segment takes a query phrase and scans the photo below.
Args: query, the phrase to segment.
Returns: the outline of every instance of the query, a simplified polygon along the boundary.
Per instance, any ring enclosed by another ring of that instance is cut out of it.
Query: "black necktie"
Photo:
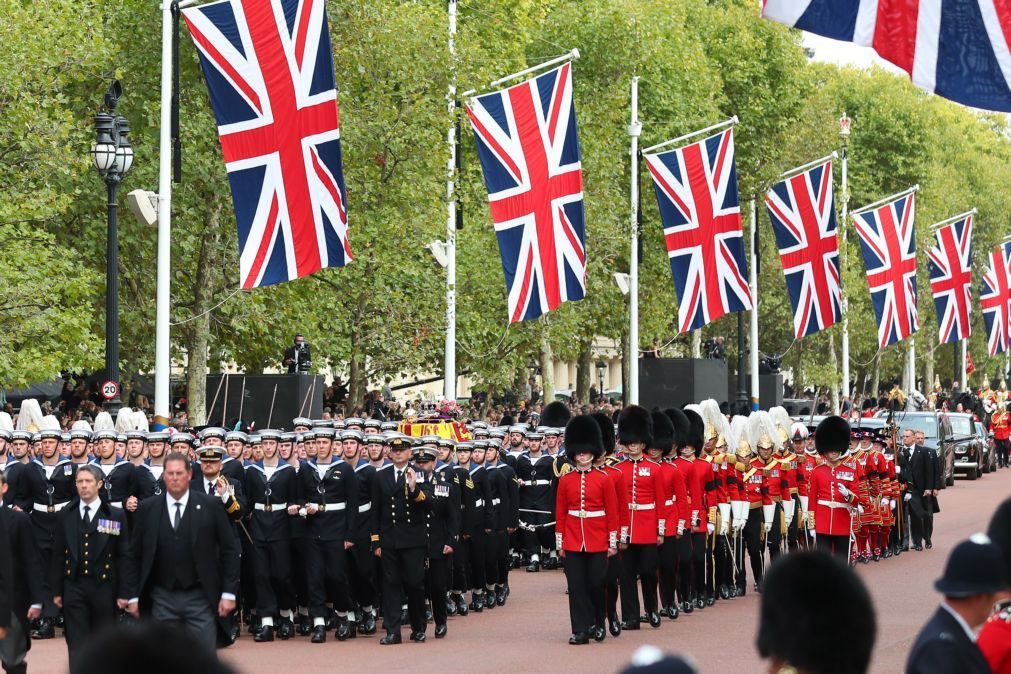
[[[173,529],[177,530],[180,524],[181,520],[181,510],[182,504],[179,502],[175,502],[175,513],[173,521]]]
[[[84,504],[83,511],[83,520],[85,524],[90,524],[90,506]]]
[[[209,481],[208,486],[208,495],[212,495],[213,496],[215,494],[214,483]]]

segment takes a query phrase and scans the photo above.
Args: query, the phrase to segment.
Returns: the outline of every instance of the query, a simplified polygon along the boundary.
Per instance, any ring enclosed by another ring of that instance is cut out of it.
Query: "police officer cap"
[[[440,437],[437,443],[439,447],[450,448],[454,448],[455,444],[453,440],[449,438],[444,438]]]
[[[374,428],[381,429],[383,423],[381,420],[377,419],[370,418],[365,420],[363,424],[364,428]]]
[[[202,447],[197,451],[197,455],[200,461],[222,461],[225,455],[225,452],[223,447],[215,445],[207,445]]]
[[[201,440],[205,440],[209,438],[219,438],[223,440],[227,433],[226,429],[219,427],[207,427],[199,432],[198,436]]]
[[[38,439],[53,439],[60,440],[62,436],[62,432],[58,429],[41,429],[38,434]]]
[[[245,432],[239,431],[231,431],[225,434],[224,441],[226,442],[235,441],[239,441],[244,444],[248,442],[248,436]]]
[[[944,575],[935,582],[935,589],[946,597],[962,598],[995,593],[1007,588],[1008,582],[1005,577],[1003,560],[1000,548],[985,534],[978,533],[955,546],[949,556],[944,571]]]
[[[377,434],[369,434],[364,436],[364,443],[372,445],[381,445],[386,442],[386,438],[381,434]]]
[[[363,419],[356,417],[345,418],[345,424],[347,427],[354,426],[363,427],[364,423]]]
[[[279,442],[282,443],[292,443],[296,440],[297,434],[293,432],[283,432],[280,437]]]
[[[313,431],[317,439],[322,438],[326,438],[333,439],[336,437],[337,433],[335,429],[331,427],[315,427]]]
[[[435,461],[437,457],[435,449],[425,446],[424,446],[415,451],[414,460],[418,462]]]
[[[274,429],[263,429],[258,432],[259,440],[275,440],[275,441],[280,439],[281,431]]]
[[[364,441],[364,437],[361,431],[351,429],[353,430],[345,430],[341,432],[340,437],[341,441],[348,440],[352,440],[356,441],[360,443]]]
[[[186,444],[192,447],[195,445],[195,437],[189,433],[179,432],[171,435],[170,442],[172,445],[181,443]]]
[[[155,432],[148,433],[145,439],[147,443],[166,442],[169,438],[169,433],[161,431],[157,431]]]
[[[72,429],[69,434],[71,440],[78,439],[82,439],[86,441],[94,438],[93,433],[85,429]],[[115,433],[113,430],[113,436]]]
[[[292,420],[293,427],[303,426],[310,429],[313,425],[313,420],[306,417],[297,417]]]
[[[127,440],[145,440],[147,435],[144,431],[138,430],[131,430],[126,433]]]
[[[437,435],[425,435],[420,438],[421,445],[428,445],[437,446],[441,437]]]
[[[0,429],[0,438],[7,441],[11,440],[13,435],[12,431],[5,429]]]
[[[412,448],[413,444],[410,439],[404,436],[400,436],[391,439],[389,443],[390,445],[391,451],[395,451],[408,450]]]
[[[384,432],[387,431],[394,431],[398,429],[398,422],[387,421],[380,424],[380,430]]]
[[[10,433],[11,439],[12,441],[17,440],[22,440],[28,442],[32,442],[32,433],[28,431],[24,430],[16,430]]]

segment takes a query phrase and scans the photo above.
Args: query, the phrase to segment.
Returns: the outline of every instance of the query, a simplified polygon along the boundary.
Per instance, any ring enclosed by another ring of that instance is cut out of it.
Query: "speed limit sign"
[[[108,400],[112,400],[118,396],[119,392],[119,386],[117,382],[112,380],[108,380],[101,384],[101,393],[104,399]]]

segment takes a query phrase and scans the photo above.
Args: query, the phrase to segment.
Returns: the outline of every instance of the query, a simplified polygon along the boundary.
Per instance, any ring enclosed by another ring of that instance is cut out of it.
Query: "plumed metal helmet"
[[[800,422],[796,422],[792,424],[790,434],[791,440],[796,441],[806,440],[809,436],[809,431],[806,425]]]
[[[737,415],[731,420],[728,443],[728,450],[742,460],[747,460],[753,452],[753,449],[749,439],[748,428],[748,416]]]
[[[601,412],[595,412],[592,416],[599,426],[601,430],[602,442],[605,456],[613,453],[616,445],[616,438],[615,427],[609,416]]]
[[[706,441],[712,440],[716,440],[717,445],[720,445],[722,440],[723,444],[730,445],[726,440],[726,435],[728,428],[728,423],[720,408],[719,403],[713,399],[708,399],[703,401],[699,405],[699,412],[705,424],[705,432],[704,436]]]
[[[704,439],[705,425],[703,420],[696,410],[685,408],[684,413],[689,422],[689,432],[686,438],[686,444],[695,448],[697,456],[701,452],[704,444]]]
[[[565,450],[568,457],[573,458],[579,453],[590,452],[596,460],[604,454],[604,447],[600,427],[595,419],[588,415],[580,415],[570,419],[566,426],[564,440]]]
[[[663,456],[668,455],[673,449],[675,442],[675,428],[669,417],[664,413],[657,410],[650,413],[651,415],[653,430],[652,439],[647,448],[653,450],[660,450]]]
[[[815,443],[818,453],[823,455],[833,451],[842,452],[848,450],[850,438],[850,424],[840,416],[828,416],[818,424],[815,435]]]
[[[544,406],[539,421],[539,425],[564,428],[571,418],[571,414],[567,406],[562,401],[553,401]]]
[[[762,449],[770,449],[774,451],[778,450],[781,445],[777,426],[767,411],[761,411],[751,413],[748,419],[749,427],[749,441],[755,450]]]
[[[785,408],[781,406],[775,406],[769,409],[769,414],[775,423],[780,437],[779,438],[781,446],[785,446],[790,439],[790,430],[793,422]]]
[[[648,445],[652,438],[652,420],[649,412],[643,407],[636,405],[629,405],[622,410],[618,419],[618,428],[617,435],[618,441],[625,445],[640,443]]]

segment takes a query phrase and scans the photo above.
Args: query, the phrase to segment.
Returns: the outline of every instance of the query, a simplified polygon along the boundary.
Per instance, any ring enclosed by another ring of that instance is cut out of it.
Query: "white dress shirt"
[[[100,503],[100,499],[96,497],[92,502],[86,503],[82,501],[79,504],[79,512],[83,521],[85,515],[85,509],[86,505],[89,509],[87,515],[89,523],[93,521]]]

